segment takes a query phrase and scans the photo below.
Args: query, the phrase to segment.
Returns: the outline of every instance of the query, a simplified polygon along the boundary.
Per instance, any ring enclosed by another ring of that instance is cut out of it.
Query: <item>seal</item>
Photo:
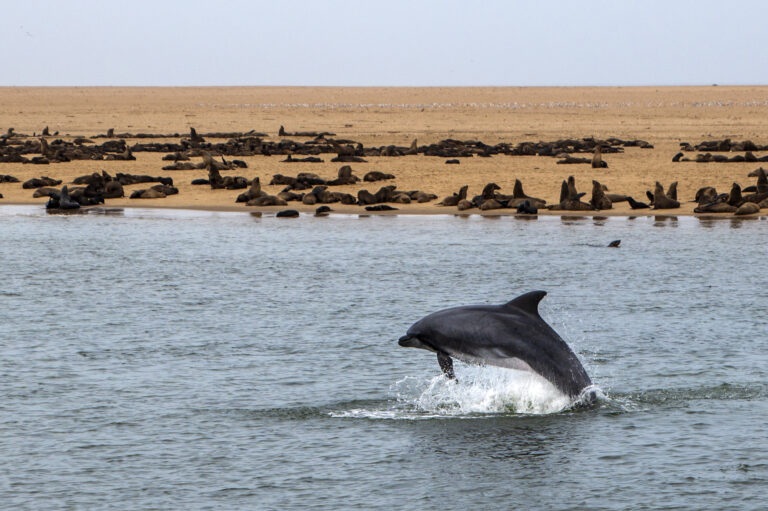
[[[80,204],[74,200],[69,195],[67,186],[63,186],[61,190],[53,192],[45,206],[47,210],[54,209],[67,210],[80,209]]]
[[[529,196],[524,192],[522,183],[519,179],[515,179],[515,182],[513,190],[513,200],[508,202],[508,207],[519,207],[526,199],[533,208],[541,208],[546,206],[546,200]]]
[[[522,203],[517,206],[517,214],[527,214],[534,215],[538,214],[538,208],[527,199],[525,199]]]
[[[748,215],[752,214],[759,213],[760,209],[759,205],[754,202],[744,202],[734,213],[734,215],[740,216],[744,215]]]
[[[669,197],[665,194],[662,185],[658,182],[656,182],[653,197],[653,210],[662,209],[674,209],[680,207],[680,203],[676,200]],[[676,196],[676,182],[673,191],[674,191]]]
[[[593,157],[591,162],[591,166],[593,169],[602,168],[607,168],[608,166],[606,162],[602,160],[602,146],[598,144],[595,149]]]
[[[706,186],[701,188],[696,192],[694,200],[701,206],[714,202],[718,195],[716,189],[710,186]]]
[[[454,194],[451,196],[444,199],[437,205],[442,206],[456,206],[461,201],[466,199],[468,188],[468,184],[460,188],[459,192]]]
[[[603,186],[597,181],[593,179],[592,198],[590,199],[590,203],[595,210],[612,209],[612,202],[606,197]]]
[[[736,211],[738,207],[728,204],[726,195],[716,197],[716,198],[708,203],[701,203],[694,209],[694,213],[732,213]]]
[[[666,193],[667,197],[671,199],[676,201],[678,200],[677,191],[678,182],[676,181],[672,183],[671,183]]]
[[[580,200],[586,193],[578,193],[575,186],[575,179],[573,176],[569,176],[568,180],[563,182],[561,186],[560,202],[555,205],[548,205],[546,209],[553,210],[585,211],[594,209],[591,204],[583,202]]]
[[[740,186],[737,182],[732,183],[732,187],[727,199],[727,204],[736,207],[740,206],[744,202],[743,199]]]

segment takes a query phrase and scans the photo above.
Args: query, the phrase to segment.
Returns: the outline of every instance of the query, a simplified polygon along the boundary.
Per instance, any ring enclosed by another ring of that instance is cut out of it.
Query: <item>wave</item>
[[[707,385],[696,387],[686,387],[662,389],[648,389],[637,392],[621,392],[610,395],[610,400],[622,406],[628,411],[632,411],[643,408],[670,405],[676,405],[693,401],[743,400],[747,401],[759,399],[764,399],[768,397],[768,387],[764,384],[733,384],[724,382],[720,384]]]

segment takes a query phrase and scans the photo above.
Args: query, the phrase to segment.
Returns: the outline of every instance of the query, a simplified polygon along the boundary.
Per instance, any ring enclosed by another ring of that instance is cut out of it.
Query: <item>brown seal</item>
[[[501,187],[495,183],[488,183],[483,189],[481,193],[481,200],[483,201],[493,199],[495,198],[495,191],[501,189]]]
[[[666,194],[668,198],[669,198],[676,201],[678,200],[677,192],[677,188],[678,182],[676,181],[671,184],[670,185],[668,189]]]
[[[754,214],[759,212],[760,208],[758,204],[753,202],[745,202],[735,211],[734,215],[739,215],[737,216]]]
[[[631,209],[635,210],[636,209],[645,209],[651,207],[647,204],[639,201],[637,201],[633,198],[631,196],[627,196],[627,201],[629,202]]]
[[[602,185],[597,181],[593,180],[592,198],[590,199],[590,203],[594,209],[599,210],[608,209],[612,209],[612,203],[606,196]]]
[[[591,204],[586,203],[581,201],[577,199],[568,199],[556,205],[547,206],[547,209],[555,211],[557,210],[580,211],[589,211],[594,209]]]
[[[489,183],[484,186],[481,195],[473,197],[472,202],[474,206],[484,209],[482,206],[484,203],[492,200],[503,208],[499,198],[495,192],[501,189],[501,187],[495,183]],[[490,204],[486,209],[498,209],[494,204]]]
[[[708,203],[700,203],[699,206],[694,209],[694,213],[731,213],[736,211],[737,207],[730,205],[727,201],[725,195],[720,197],[717,197],[712,201]]]
[[[676,200],[669,197],[665,194],[662,185],[658,182],[656,182],[653,197],[654,201],[653,202],[654,206],[653,209],[672,209],[680,207],[680,203]],[[674,190],[676,193],[676,186]]]
[[[575,186],[575,179],[573,175],[569,176],[567,181],[568,193],[568,199],[572,199],[579,196],[579,194]]]
[[[603,162],[601,153],[602,149],[602,145],[597,145],[591,162],[591,166],[593,169],[607,167]]]
[[[287,202],[275,196],[269,195],[263,195],[259,197],[249,201],[245,204],[248,206],[283,206],[287,204]]]
[[[542,199],[529,196],[525,194],[521,181],[516,178],[513,190],[513,201],[509,201],[508,207],[517,207],[528,199],[530,206],[537,208],[545,207],[546,201]]]
[[[352,173],[352,168],[348,165],[343,165],[338,171],[337,178],[333,180],[328,181],[328,185],[334,186],[341,185],[348,185],[357,183],[361,179]]]
[[[756,170],[757,174],[757,194],[764,193],[768,193],[768,177],[764,169],[760,168]]]
[[[623,194],[607,193],[605,193],[605,196],[612,202],[610,203],[624,202],[628,202],[629,196]],[[603,192],[607,192],[607,188],[603,185]]]
[[[457,207],[459,211],[463,211],[475,207],[473,203],[469,200],[463,199],[458,202]]]
[[[727,202],[729,205],[737,207],[743,203],[743,200],[741,192],[741,188],[738,183],[734,182],[732,186],[731,190],[728,196]]]
[[[424,203],[429,202],[436,199],[437,195],[421,191],[416,190],[416,191],[409,192],[410,198],[418,203]]]
[[[155,188],[150,188],[145,190],[136,190],[130,195],[130,199],[146,199],[165,198],[166,194],[162,191]]]
[[[715,188],[710,186],[700,188],[695,195],[695,200],[700,206],[714,202],[717,197],[717,192]]]
[[[266,195],[266,192],[262,191],[260,183],[260,178],[257,176],[252,180],[251,185],[249,190],[239,195],[236,200],[237,203],[244,202],[246,203],[250,201]]]
[[[503,208],[503,206],[500,202],[495,199],[492,198],[483,202],[482,203],[479,208],[479,209],[484,211]]]
[[[394,175],[377,171],[370,171],[364,175],[363,180],[367,182],[373,182],[383,180],[394,179],[395,177]]]
[[[364,189],[358,190],[357,199],[359,204],[363,205],[376,204],[377,200],[374,194]]]
[[[586,194],[584,193],[578,193],[575,186],[575,180],[574,176],[569,176],[568,180],[563,182],[561,186],[560,202],[558,204],[547,206],[547,209],[554,210],[567,210],[578,211],[593,210],[592,205],[579,200]]]
[[[468,184],[460,188],[458,193],[444,199],[437,205],[446,206],[455,206],[462,200],[466,199],[468,187]]]

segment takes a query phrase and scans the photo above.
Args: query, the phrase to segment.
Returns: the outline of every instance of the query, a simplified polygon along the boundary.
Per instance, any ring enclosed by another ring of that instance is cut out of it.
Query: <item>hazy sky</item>
[[[1,0],[0,5],[0,85],[531,85],[768,84],[768,1],[752,1],[502,1],[367,1],[319,0],[302,2],[272,1],[68,1]]]

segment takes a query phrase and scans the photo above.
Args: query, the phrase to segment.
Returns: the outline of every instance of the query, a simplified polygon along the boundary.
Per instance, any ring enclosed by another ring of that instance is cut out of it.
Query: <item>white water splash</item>
[[[568,408],[573,404],[572,400],[556,389],[550,382],[534,373],[494,367],[464,366],[456,373],[459,383],[449,380],[440,374],[425,382],[410,378],[397,382],[393,387],[399,401],[412,404],[423,412],[439,413],[443,415],[463,415],[508,413],[527,414],[544,414],[555,413]]]
[[[390,391],[397,400],[385,409],[354,409],[332,412],[331,417],[352,418],[416,420],[442,418],[476,418],[488,415],[509,414],[527,414],[536,415],[557,413],[572,407],[576,403],[555,388],[549,381],[534,373],[494,367],[457,365],[455,367],[459,382],[449,380],[442,374],[427,378],[407,377],[393,384]]]

